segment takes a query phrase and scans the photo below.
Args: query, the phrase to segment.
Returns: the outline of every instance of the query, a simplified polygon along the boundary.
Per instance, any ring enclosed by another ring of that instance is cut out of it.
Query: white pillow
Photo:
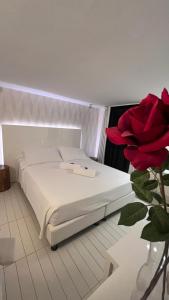
[[[61,146],[57,148],[59,149],[62,159],[65,161],[69,161],[77,159],[85,159],[89,158],[87,156],[82,149],[73,147],[67,147]]]
[[[51,147],[32,147],[34,148],[30,148],[23,151],[24,155],[24,160],[25,158],[26,165],[31,165],[40,163],[51,162],[61,162],[62,160],[62,159],[59,153],[56,149],[57,148]]]

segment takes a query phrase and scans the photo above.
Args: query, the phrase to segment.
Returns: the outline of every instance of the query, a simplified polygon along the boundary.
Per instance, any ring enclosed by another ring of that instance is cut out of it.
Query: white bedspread
[[[27,167],[20,168],[20,178],[19,180],[24,191],[35,213],[41,228],[40,236],[42,236],[45,226],[49,223],[53,225],[57,225],[82,215],[86,214],[111,202],[131,192],[131,187],[130,178],[128,174],[95,162],[90,159],[84,160],[76,160],[75,162],[82,165],[96,170],[96,176],[93,178],[86,177],[75,174],[73,174],[72,170],[66,170],[59,168],[59,163],[52,163],[38,164]]]

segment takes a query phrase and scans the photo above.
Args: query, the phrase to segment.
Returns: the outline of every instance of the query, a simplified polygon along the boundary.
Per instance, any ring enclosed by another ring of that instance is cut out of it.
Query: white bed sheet
[[[118,170],[106,166],[89,159],[73,161],[87,167],[94,168],[96,171],[96,177],[92,178],[82,176],[75,174],[73,174],[71,170],[64,170],[59,167],[59,163],[50,163],[38,164],[26,167],[21,163],[19,173],[19,181],[35,213],[41,228],[41,232],[40,236],[42,236],[46,225],[49,223],[53,225],[57,225],[82,215],[84,215],[101,207],[128,194],[132,191],[131,189],[130,176],[127,174]]]

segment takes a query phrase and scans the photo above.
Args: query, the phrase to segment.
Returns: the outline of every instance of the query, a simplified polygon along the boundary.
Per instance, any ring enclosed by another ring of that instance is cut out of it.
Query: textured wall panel
[[[0,93],[0,124],[21,124],[44,125],[62,127],[76,127],[81,128],[82,132],[82,146],[90,157],[96,155],[96,148],[95,150],[97,136],[99,109],[94,107],[89,107],[81,105],[53,99],[41,96],[13,90],[9,89],[3,89]]]

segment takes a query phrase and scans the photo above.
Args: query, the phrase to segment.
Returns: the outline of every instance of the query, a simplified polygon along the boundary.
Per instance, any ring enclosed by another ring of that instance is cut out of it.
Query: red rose
[[[136,169],[140,170],[144,170],[150,167],[160,167],[165,160],[167,159],[168,153],[167,149],[164,148],[169,145],[169,114],[167,113],[167,109],[169,113],[169,94],[165,88],[162,93],[162,101],[154,95],[150,94],[135,107],[130,109],[121,116],[118,123],[118,127],[107,128],[106,131],[108,138],[112,143],[120,145],[121,144],[126,144],[127,146],[124,151],[125,156],[132,164]]]
[[[169,96],[168,91],[164,88],[163,92],[162,90],[162,95],[161,95],[163,103],[167,105],[169,105]]]

